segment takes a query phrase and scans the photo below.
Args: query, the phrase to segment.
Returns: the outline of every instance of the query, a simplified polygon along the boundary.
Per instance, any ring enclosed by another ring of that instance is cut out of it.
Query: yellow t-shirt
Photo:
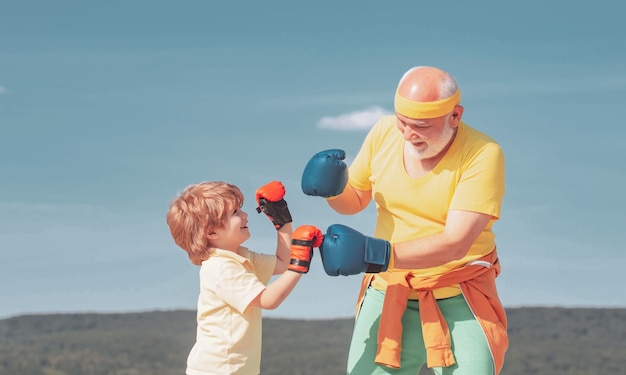
[[[349,170],[349,183],[358,190],[371,191],[377,210],[377,220],[374,236],[396,243],[441,233],[445,226],[448,210],[460,210],[484,213],[493,217],[463,259],[452,261],[440,266],[427,269],[412,270],[417,275],[423,277],[439,275],[485,255],[495,248],[495,237],[491,226],[499,217],[505,186],[505,169],[504,156],[500,147],[493,139],[461,122],[454,141],[442,159],[431,172],[418,178],[409,177],[403,165],[404,138],[397,128],[395,116],[384,116],[370,131]],[[389,272],[394,271],[393,262],[386,273],[376,274],[372,283],[374,287],[384,291]],[[460,294],[459,285],[435,290],[436,298],[445,298]],[[410,298],[416,298],[415,292]]]
[[[255,253],[241,246],[237,253],[214,248],[214,253],[202,263],[200,271],[200,292],[197,308],[197,325],[196,342],[188,355],[186,375],[256,375],[260,374],[262,328],[262,317],[260,308],[249,306],[250,302],[264,290],[272,275],[277,258],[273,255]]]

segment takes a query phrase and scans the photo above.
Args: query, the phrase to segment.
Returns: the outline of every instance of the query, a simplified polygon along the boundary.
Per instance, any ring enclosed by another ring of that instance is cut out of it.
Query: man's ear
[[[450,115],[450,123],[453,127],[457,127],[461,120],[464,111],[464,107],[460,105],[456,105],[452,111]]]

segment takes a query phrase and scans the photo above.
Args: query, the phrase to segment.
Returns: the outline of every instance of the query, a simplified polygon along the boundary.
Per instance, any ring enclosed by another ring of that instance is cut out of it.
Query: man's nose
[[[403,134],[404,134],[405,141],[406,140],[410,140],[414,139],[421,138],[421,135],[413,128],[409,126],[405,126]]]

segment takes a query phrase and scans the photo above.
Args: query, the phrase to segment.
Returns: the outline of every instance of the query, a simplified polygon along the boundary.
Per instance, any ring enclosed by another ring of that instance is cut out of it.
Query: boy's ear
[[[212,231],[208,233],[207,232],[206,238],[210,240],[214,240],[218,238],[219,237],[217,233],[213,231]]]

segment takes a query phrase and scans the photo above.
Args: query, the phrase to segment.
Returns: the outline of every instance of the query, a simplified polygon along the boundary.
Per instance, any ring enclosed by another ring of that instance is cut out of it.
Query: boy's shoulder
[[[240,246],[236,252],[216,248],[208,259],[202,262],[202,268],[212,268],[212,269],[225,267],[229,264],[234,265],[239,265],[247,268],[259,261],[265,261],[269,259],[276,259],[276,254],[269,254],[259,253],[251,250],[246,247]]]
[[[240,268],[238,267],[246,268],[246,263],[250,263],[249,259],[234,252],[218,249],[214,249],[210,256],[206,260],[202,261],[200,268],[200,274],[203,275],[212,274],[217,275],[228,268]]]
[[[203,261],[201,265],[213,265],[223,263],[229,263],[231,262],[242,263],[242,264],[249,260],[250,251],[244,248],[237,249],[237,252],[215,248],[214,248],[209,258]]]
[[[242,246],[239,253],[254,263],[256,259],[277,259],[276,254],[271,254],[256,252],[247,248]]]

